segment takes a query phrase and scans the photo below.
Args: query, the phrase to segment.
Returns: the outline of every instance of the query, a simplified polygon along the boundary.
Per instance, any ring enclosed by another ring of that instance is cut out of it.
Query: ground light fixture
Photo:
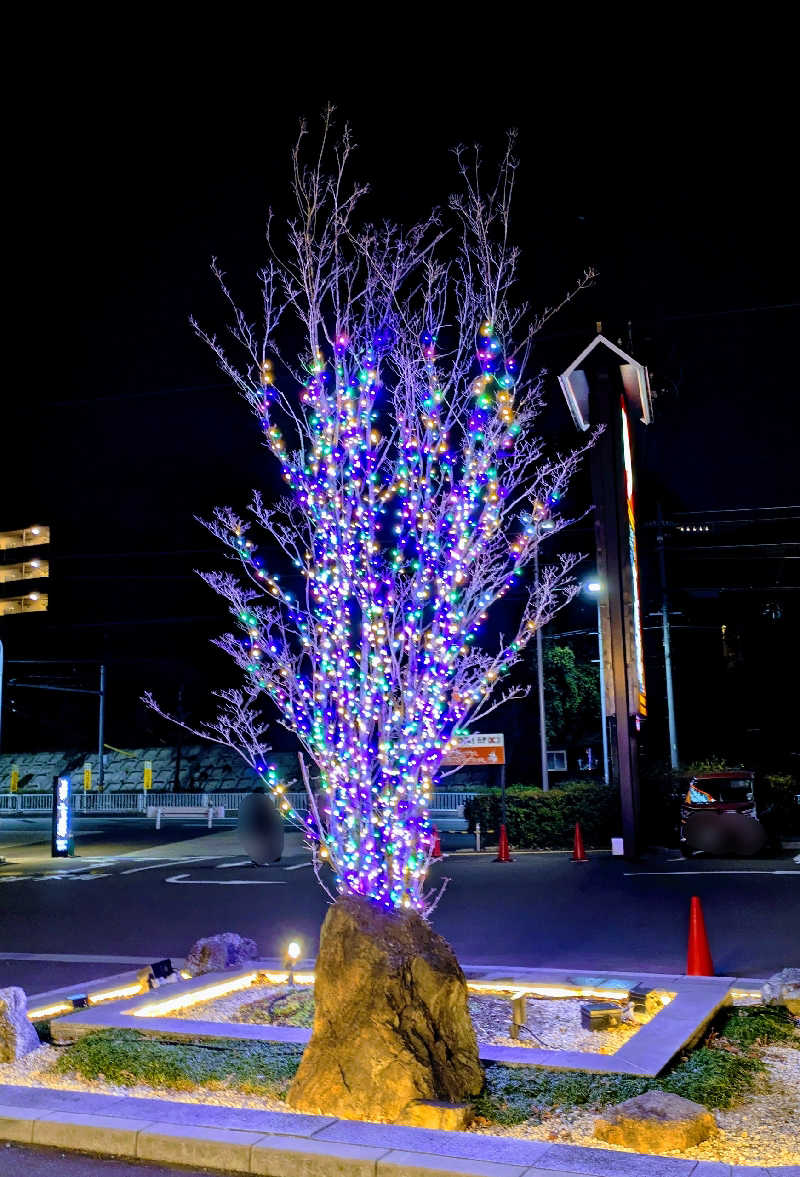
[[[290,985],[294,985],[294,971],[301,956],[302,951],[300,943],[296,940],[290,940],[286,947],[284,957],[284,963],[289,975],[288,979]]]

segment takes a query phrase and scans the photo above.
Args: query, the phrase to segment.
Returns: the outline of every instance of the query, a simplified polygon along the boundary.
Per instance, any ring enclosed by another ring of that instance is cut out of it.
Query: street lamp
[[[587,594],[596,600],[597,612],[598,647],[600,679],[599,687],[600,693],[603,772],[604,780],[607,784],[609,780],[608,763],[608,744],[606,714],[606,705],[602,622],[600,606],[605,591],[605,587],[602,581],[596,578],[591,578],[584,583],[584,588]]]

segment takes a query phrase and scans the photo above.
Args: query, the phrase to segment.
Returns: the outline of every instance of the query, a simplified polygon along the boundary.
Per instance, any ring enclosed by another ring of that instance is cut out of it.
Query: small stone
[[[706,1140],[717,1132],[716,1122],[712,1114],[703,1106],[671,1093],[656,1091],[650,1091],[606,1110],[605,1115],[595,1121],[594,1136],[606,1142],[651,1154],[685,1150]]]
[[[0,989],[0,1063],[12,1063],[40,1047],[39,1038],[27,1015],[27,998],[23,988],[13,986],[8,988]]]
[[[258,956],[257,944],[252,940],[231,932],[226,932],[198,940],[191,948],[186,958],[185,968],[193,977],[212,972],[221,971],[227,968],[241,967]]]
[[[459,1104],[433,1100],[425,1101],[419,1100],[409,1104],[400,1121],[405,1126],[409,1126],[454,1131],[463,1130],[467,1128],[472,1119],[472,1110],[469,1104]]]
[[[765,1004],[783,1005],[794,1015],[800,1015],[800,968],[786,968],[775,974],[766,981],[762,988],[762,998]]]

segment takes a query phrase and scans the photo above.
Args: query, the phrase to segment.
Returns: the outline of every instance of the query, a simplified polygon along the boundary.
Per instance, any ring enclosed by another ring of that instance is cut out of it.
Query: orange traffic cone
[[[585,853],[580,825],[577,821],[575,825],[574,842],[574,847],[571,861],[583,863],[589,861]]]
[[[433,830],[433,843],[432,858],[437,859],[442,857],[442,853],[439,833],[437,828],[434,825]]]
[[[714,970],[704,920],[700,899],[694,895],[691,899],[689,922],[689,931],[687,965],[687,976],[714,976]]]
[[[515,861],[510,857],[510,852],[506,828],[504,824],[500,825],[498,855],[494,861],[506,863]]]

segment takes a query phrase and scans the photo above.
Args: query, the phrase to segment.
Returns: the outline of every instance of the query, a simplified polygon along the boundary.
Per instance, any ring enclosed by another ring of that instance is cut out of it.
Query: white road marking
[[[292,871],[306,867],[312,866],[312,862],[309,861],[284,867],[283,869],[287,871]]]
[[[0,951],[0,958],[10,960],[55,962],[60,963],[84,963],[144,965],[152,963],[152,957],[82,954],[53,954],[6,952]]]
[[[215,868],[219,870],[252,865],[252,860],[250,859],[238,861],[218,863]]]
[[[719,875],[737,875],[741,876],[756,875],[784,875],[800,877],[800,871],[790,870],[745,870],[717,870],[695,871],[684,870],[651,872],[626,872],[624,877],[657,876],[681,877],[690,876]]]
[[[190,860],[182,859],[167,859],[154,864],[132,868],[119,872],[120,875],[126,875],[154,869],[168,869],[172,866],[184,863]],[[209,860],[205,858],[193,858],[191,862],[205,861]]]
[[[225,879],[213,880],[190,880],[187,873],[170,877],[165,880],[168,883],[176,883],[188,885],[287,885],[285,881],[279,880],[260,880],[256,879],[242,880],[229,880]]]

